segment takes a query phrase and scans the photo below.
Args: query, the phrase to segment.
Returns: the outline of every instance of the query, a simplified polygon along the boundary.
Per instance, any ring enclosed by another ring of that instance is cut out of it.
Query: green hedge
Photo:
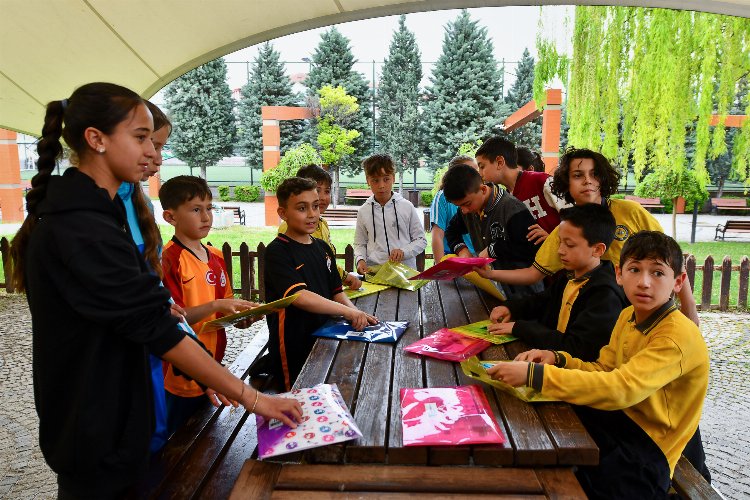
[[[218,192],[220,201],[224,202],[229,201],[233,200],[232,199],[229,194],[230,190],[229,186],[223,185],[221,185],[217,187]]]
[[[236,201],[245,202],[252,202],[256,201],[259,197],[260,193],[260,188],[257,186],[251,185],[249,186],[236,186],[234,192]]]
[[[421,204],[426,207],[430,207],[432,203],[434,196],[434,194],[430,191],[422,191],[421,190],[420,195]]]

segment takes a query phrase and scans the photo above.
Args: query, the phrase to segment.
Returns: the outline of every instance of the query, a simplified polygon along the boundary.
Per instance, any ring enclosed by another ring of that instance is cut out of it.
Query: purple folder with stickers
[[[362,435],[341,396],[336,384],[319,384],[310,388],[296,389],[278,396],[295,399],[301,404],[303,413],[302,422],[295,430],[275,419],[267,420],[260,415],[256,415],[258,439],[258,455],[260,459],[356,439]]]
[[[402,321],[381,322],[367,327],[362,331],[357,331],[353,329],[349,321],[342,319],[331,319],[312,334],[317,337],[330,338],[342,340],[352,340],[365,342],[386,343],[396,343],[408,326],[410,322]]]

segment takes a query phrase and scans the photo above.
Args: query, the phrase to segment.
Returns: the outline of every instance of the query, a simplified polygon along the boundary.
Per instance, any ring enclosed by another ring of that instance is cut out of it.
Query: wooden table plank
[[[400,290],[397,317],[397,321],[409,321],[409,326],[395,346],[390,408],[387,460],[389,464],[427,464],[427,451],[425,447],[403,447],[403,433],[401,413],[400,389],[407,388],[424,387],[422,364],[420,357],[403,351],[403,347],[418,340],[421,336],[420,312],[419,307],[425,298],[421,290],[416,292]]]
[[[597,465],[599,460],[599,450],[570,405],[566,403],[535,403],[533,405],[540,419],[544,425],[557,451],[557,463],[561,465]],[[506,350],[510,357],[514,357],[529,348],[521,342],[514,342],[507,345]]]
[[[545,496],[549,498],[564,498],[568,499],[587,498],[571,468],[541,468],[536,470],[537,477],[543,486],[545,491]]]
[[[298,500],[302,497],[306,500],[360,500],[364,499],[391,500],[465,500],[467,495],[460,493],[456,494],[446,493],[402,493],[364,492],[360,491],[354,492],[310,491],[280,490],[272,492],[271,500]],[[473,494],[471,499],[516,500],[539,500],[547,498],[543,495],[490,494]]]
[[[270,498],[277,478],[281,470],[282,466],[277,464],[252,460],[248,460],[243,467],[229,497],[230,500],[251,499],[255,499],[262,500]]]
[[[362,370],[361,382],[357,392],[357,399],[353,409],[356,422],[364,436],[346,445],[346,460],[353,463],[384,463],[386,458],[386,445],[392,370],[393,346],[389,344],[368,343]],[[391,320],[396,317],[398,304],[398,289],[390,288],[379,293],[376,314],[380,320]]]

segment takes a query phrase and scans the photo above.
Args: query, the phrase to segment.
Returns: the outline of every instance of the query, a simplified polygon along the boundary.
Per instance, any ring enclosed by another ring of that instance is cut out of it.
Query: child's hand
[[[296,428],[298,423],[300,423],[302,418],[302,408],[298,401],[291,399],[259,393],[257,402],[254,413],[268,419],[277,419],[292,428]],[[255,401],[255,393],[251,392],[243,403],[243,405],[248,411],[252,409]]]
[[[529,362],[512,361],[510,362],[501,362],[488,369],[487,372],[493,379],[498,380],[515,387],[526,385],[528,378]]]
[[[182,321],[186,321],[186,310],[175,303],[172,303],[170,307],[170,311],[171,315],[176,317]]]
[[[357,264],[357,271],[360,275],[364,275],[368,272],[368,268],[367,264],[365,260],[360,260]]]
[[[510,321],[511,317],[511,313],[507,307],[502,305],[494,308],[493,309],[490,315],[490,320],[494,323],[504,323]]]
[[[403,250],[399,249],[393,249],[390,254],[389,259],[390,261],[395,262],[401,262],[404,258],[404,254]]]
[[[263,315],[259,316],[249,317],[235,324],[234,327],[240,329],[246,329],[248,328],[257,321],[261,320],[266,316]]]
[[[356,275],[349,273],[345,279],[343,280],[343,284],[353,290],[357,290],[362,287],[362,282]]]
[[[240,404],[236,401],[232,400],[221,394],[213,390],[214,389],[207,388],[205,392],[206,395],[213,406],[218,407],[222,405],[236,407]]]
[[[515,322],[504,322],[502,323],[496,323],[488,325],[487,329],[489,334],[500,335],[507,335],[512,334],[512,330],[514,326]]]
[[[545,241],[549,234],[542,228],[537,224],[528,227],[529,231],[527,235],[527,240],[537,245],[538,245]]]
[[[489,256],[488,252],[488,248],[484,248],[480,253],[479,251],[478,257],[484,258],[488,258]]]
[[[548,350],[533,349],[528,351],[523,352],[517,355],[515,359],[517,361],[526,361],[551,365],[555,363],[555,356],[553,352]]]
[[[474,267],[473,270],[475,272],[482,277],[487,279],[491,279],[491,274],[493,270],[491,266],[487,265],[488,266],[480,267]]]
[[[351,322],[353,328],[357,331],[361,331],[369,325],[373,325],[378,323],[377,317],[368,314],[364,312],[357,309],[350,309],[346,317],[347,320]]]
[[[251,308],[258,307],[257,303],[252,302],[241,299],[229,298],[219,299],[214,301],[214,307],[217,312],[229,315],[241,312]]]

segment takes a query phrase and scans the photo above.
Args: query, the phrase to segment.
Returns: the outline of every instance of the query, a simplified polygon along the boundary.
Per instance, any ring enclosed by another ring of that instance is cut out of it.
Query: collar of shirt
[[[491,212],[497,205],[502,198],[505,191],[497,185],[490,183],[486,183],[492,190],[492,195],[484,208],[479,214],[481,219],[483,219],[487,213]]]
[[[591,276],[594,272],[602,266],[602,262],[600,260],[600,264],[583,275],[577,278],[576,279],[574,271],[566,271],[566,275],[569,281],[575,281],[573,282],[583,281],[587,281]]]
[[[650,315],[647,319],[640,323],[634,325],[635,329],[636,329],[645,335],[649,334],[651,330],[657,326],[659,322],[668,316],[668,315],[677,310],[677,306],[675,304],[674,299],[671,299]],[[633,313],[629,321],[633,324],[635,321],[635,314]]]

